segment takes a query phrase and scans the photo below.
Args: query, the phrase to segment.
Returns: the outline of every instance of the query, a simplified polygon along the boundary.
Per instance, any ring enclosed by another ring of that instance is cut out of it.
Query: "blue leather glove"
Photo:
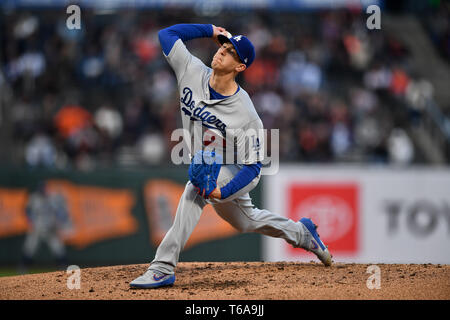
[[[198,194],[202,195],[204,198],[208,198],[211,193],[217,186],[217,180],[220,170],[222,163],[222,155],[216,155],[214,150],[213,152],[200,150],[194,156],[190,165],[189,170],[189,178],[191,182],[197,190]]]

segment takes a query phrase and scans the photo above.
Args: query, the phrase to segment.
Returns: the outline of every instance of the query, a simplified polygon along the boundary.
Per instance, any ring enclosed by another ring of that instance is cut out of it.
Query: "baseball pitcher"
[[[175,271],[180,253],[199,220],[205,205],[210,203],[218,214],[240,232],[256,232],[269,236],[282,238],[295,248],[302,248],[315,254],[326,266],[330,266],[332,262],[330,253],[319,237],[314,224],[310,219],[304,218],[296,222],[269,211],[255,208],[248,193],[259,183],[264,144],[263,125],[248,94],[235,80],[236,76],[250,67],[255,58],[255,50],[250,40],[243,35],[232,36],[226,29],[209,24],[178,24],[159,31],[159,40],[165,57],[176,75],[180,97],[180,106],[183,128],[190,138],[201,139],[191,144],[190,155],[192,162],[189,169],[189,180],[181,197],[173,224],[158,247],[155,257],[145,273],[130,283],[130,287],[145,288],[154,288],[172,285],[175,281]],[[209,67],[188,51],[185,42],[196,38],[212,38],[219,46]],[[214,133],[218,138],[214,141],[217,148],[237,150],[233,163],[225,161],[222,150],[196,150],[192,145],[206,146],[202,135],[195,131],[200,129]],[[222,142],[217,144],[219,138]]]

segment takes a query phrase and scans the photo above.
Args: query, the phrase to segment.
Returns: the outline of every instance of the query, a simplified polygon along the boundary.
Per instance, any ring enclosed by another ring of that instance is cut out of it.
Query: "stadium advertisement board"
[[[318,231],[323,241],[328,245],[334,261],[341,262],[380,263],[450,263],[450,180],[450,169],[407,168],[409,169],[337,166],[331,167],[283,166],[277,175],[264,177],[264,207],[296,221],[303,217],[309,217],[319,226]],[[306,261],[315,260],[315,256],[300,249],[294,249],[282,240],[265,237],[263,243],[263,258],[269,261]]]
[[[94,172],[69,170],[60,171],[39,169],[26,171],[19,168],[0,168],[0,266],[12,266],[20,263],[23,253],[24,244],[34,225],[27,217],[27,206],[39,183],[46,182],[50,192],[61,195],[61,205],[67,209],[63,225],[58,225],[58,232],[66,245],[68,261],[81,267],[86,266],[121,264],[146,263],[154,256],[157,247],[171,225],[188,176],[186,167],[161,167],[139,169],[99,169]],[[259,234],[240,234],[225,221],[219,217],[211,206],[207,204],[201,218],[182,252],[180,261],[259,261],[261,257],[260,246],[261,238]],[[36,265],[52,265],[54,257],[44,238],[39,245],[34,257]],[[260,206],[261,200],[259,185],[251,193],[255,205]],[[45,209],[33,216],[53,217]]]

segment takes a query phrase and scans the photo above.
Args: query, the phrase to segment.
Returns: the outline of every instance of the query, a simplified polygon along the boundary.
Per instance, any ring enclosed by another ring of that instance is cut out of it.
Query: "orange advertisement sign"
[[[151,180],[145,185],[144,192],[145,204],[149,222],[150,236],[150,241],[154,246],[158,246],[171,226],[174,220],[179,201],[184,191],[184,186],[169,180]],[[224,220],[219,217],[212,206],[209,204],[204,207],[202,215],[198,223],[186,244],[185,249],[196,244],[222,238],[228,237],[232,235],[237,234],[237,230],[235,229]]]
[[[66,243],[79,248],[83,248],[95,242],[117,237],[129,235],[135,233],[137,229],[137,222],[131,212],[135,200],[133,195],[130,191],[122,189],[115,189],[87,186],[79,186],[66,181],[58,180],[48,180],[48,187],[50,191],[59,193],[65,198],[72,223],[73,228],[72,232],[65,234],[64,238]]]
[[[0,188],[0,238],[22,234],[28,230],[28,224],[25,212],[26,203],[27,199],[27,191],[24,189],[6,189]]]

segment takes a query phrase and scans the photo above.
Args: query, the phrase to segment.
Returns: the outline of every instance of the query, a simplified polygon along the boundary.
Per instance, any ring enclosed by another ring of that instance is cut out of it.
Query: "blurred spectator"
[[[54,123],[59,135],[63,140],[64,149],[69,157],[77,168],[84,170],[89,170],[94,168],[95,164],[95,160],[92,155],[99,150],[100,139],[98,133],[95,129],[92,114],[80,106],[76,105],[66,105],[57,112],[54,118]]]
[[[119,137],[122,132],[123,123],[121,114],[117,110],[113,109],[110,105],[103,105],[95,112],[94,119],[95,123],[99,129],[105,133],[111,139],[115,139]]]
[[[10,62],[6,67],[6,74],[9,80],[14,81],[23,75],[28,76],[35,78],[41,75],[45,70],[45,59],[42,52],[33,51],[31,52],[27,52],[18,57]]]
[[[410,139],[404,130],[399,128],[394,128],[389,136],[388,141],[388,149],[390,162],[393,164],[404,165],[410,164],[413,159],[414,154],[414,150],[413,145]]]
[[[144,103],[143,99],[139,97],[135,97],[127,101],[125,108],[124,117],[124,121],[125,139],[128,144],[130,141],[136,141],[139,135],[143,132],[145,128],[148,124],[147,110]]]
[[[92,121],[92,117],[90,113],[79,105],[65,105],[60,109],[54,117],[55,126],[62,137],[68,138],[79,132],[81,130],[91,125]]]
[[[322,72],[319,66],[306,60],[305,54],[299,51],[295,51],[288,54],[286,62],[281,70],[281,83],[285,94],[289,96],[295,96],[305,91],[308,92],[316,92],[319,90],[322,80]]]
[[[350,92],[350,96],[351,104],[354,108],[355,116],[363,116],[368,113],[371,113],[376,108],[378,103],[378,99],[376,95],[372,91],[360,88],[351,88]]]
[[[39,133],[32,138],[30,142],[26,145],[25,152],[25,156],[27,164],[31,167],[43,166],[44,167],[51,167],[55,166],[56,158],[56,151],[50,139],[47,135]]]
[[[99,137],[97,131],[92,127],[85,127],[81,130],[79,130],[70,135],[66,141],[69,153],[69,155],[73,157],[82,156],[86,156],[86,153],[93,152],[98,148],[99,142]]]
[[[39,21],[37,17],[31,15],[25,14],[23,17],[19,18],[14,26],[14,31],[13,33],[16,38],[21,39],[26,38],[33,34],[37,29],[39,25]]]
[[[271,41],[272,39],[272,35],[268,29],[259,21],[252,23],[249,26],[248,37],[252,42],[255,48],[256,53],[257,55],[260,51],[260,50],[267,46]]]
[[[94,47],[90,47],[88,52],[82,60],[81,65],[81,71],[82,75],[86,80],[95,79],[101,76],[104,70],[104,61],[102,57],[97,53]]]
[[[351,140],[350,131],[347,125],[341,122],[338,122],[333,126],[331,136],[331,145],[333,153],[336,157],[338,159],[344,155],[350,150],[351,144]]]
[[[282,98],[274,91],[265,91],[257,93],[253,98],[253,101],[260,117],[265,127],[269,129],[276,128],[275,122],[279,114],[283,112],[284,107]]]
[[[143,63],[147,63],[153,60],[159,54],[160,50],[159,42],[157,38],[157,34],[156,30],[145,30],[143,27],[138,33],[134,35],[132,42],[133,50],[134,52],[139,58]]]
[[[30,103],[30,97],[25,96],[21,99],[17,99],[14,103],[11,109],[10,119],[13,125],[14,131],[14,136],[19,139],[26,140],[30,138],[34,132],[37,126],[38,113],[38,109]]]
[[[409,82],[406,91],[406,99],[414,109],[422,111],[426,106],[427,101],[431,98],[433,94],[433,85],[428,81],[424,79],[419,80],[414,80]]]
[[[341,159],[351,148],[352,144],[352,140],[349,125],[350,127],[350,121],[348,107],[343,101],[337,100],[333,101],[330,107],[330,114],[332,126],[331,131],[330,137],[331,141],[330,142],[332,151],[336,159]]]
[[[399,96],[403,96],[405,94],[409,81],[410,81],[408,75],[402,70],[398,68],[397,68],[393,70],[392,75],[390,87],[391,92],[395,95]]]
[[[371,50],[369,42],[367,36],[361,34],[357,35],[351,34],[346,34],[343,39],[344,45],[348,54],[350,57],[350,62],[355,68],[363,70],[365,69],[370,60],[370,54]]]
[[[388,89],[392,82],[392,71],[385,66],[377,65],[365,72],[364,79],[364,83],[367,88],[374,90],[384,89]]]
[[[159,134],[154,134],[148,133],[141,137],[137,144],[139,151],[140,155],[146,164],[157,164],[161,163],[165,156],[167,151],[165,148],[165,143],[163,137]]]
[[[359,121],[355,129],[355,141],[361,148],[367,152],[367,150],[374,149],[382,142],[383,135],[381,127],[379,127],[376,119],[372,116],[366,116]]]
[[[155,73],[152,78],[152,84],[149,89],[149,99],[155,104],[159,105],[170,99],[176,93],[177,89],[177,85],[176,80],[174,75],[167,70],[163,69]]]
[[[267,59],[262,58],[260,59],[256,59],[252,64],[251,68],[250,68],[244,72],[243,77],[250,88],[247,88],[247,90],[251,93],[261,90],[268,87],[275,87],[278,81],[278,69],[274,61]]]

